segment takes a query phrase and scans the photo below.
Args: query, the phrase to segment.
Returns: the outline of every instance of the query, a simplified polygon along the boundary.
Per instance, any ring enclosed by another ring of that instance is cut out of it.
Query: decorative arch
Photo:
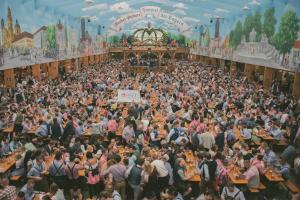
[[[162,29],[152,28],[148,24],[148,28],[143,28],[136,30],[133,34],[134,40],[144,45],[151,45],[158,44],[158,43],[163,41],[166,36],[165,32]]]

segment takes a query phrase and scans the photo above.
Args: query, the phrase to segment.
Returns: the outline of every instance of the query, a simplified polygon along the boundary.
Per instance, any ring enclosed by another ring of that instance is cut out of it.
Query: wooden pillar
[[[127,65],[127,57],[125,52],[123,52],[123,64],[125,68]],[[102,54],[101,56],[101,63],[102,61]]]
[[[250,81],[252,79],[252,75],[255,70],[255,66],[250,64],[245,64],[244,70],[244,74]]]
[[[99,64],[100,63],[100,59],[99,55],[96,55],[95,58],[95,64]]]
[[[275,79],[278,81],[281,81],[282,80],[283,72],[281,70],[277,70],[275,75]]]
[[[225,60],[221,59],[220,58],[219,64],[220,62],[220,67],[221,69],[225,69]]]
[[[66,60],[63,62],[66,74],[67,72],[68,74],[71,70],[71,66],[72,64],[71,59],[67,59],[69,60]]]
[[[32,71],[31,69],[32,72],[32,76],[36,79],[39,80],[41,79],[41,65],[40,64],[36,64],[31,66],[32,67]]]
[[[75,63],[73,63],[74,67],[73,68],[74,71],[78,71],[80,63],[80,59],[79,58],[75,58]]]
[[[294,77],[293,92],[291,93],[295,96],[300,97],[300,72],[295,72]]]
[[[233,76],[235,75],[237,71],[237,67],[236,62],[232,61],[231,60],[230,71],[230,75]]]
[[[48,67],[48,74],[51,79],[56,79],[58,76],[58,70],[59,62],[57,61],[50,63]]]
[[[272,82],[273,78],[274,80],[275,73],[275,69],[271,68],[265,67],[264,74],[264,79],[263,83],[264,89],[265,92],[269,90],[271,86]]]
[[[215,58],[211,58],[211,63],[212,65],[216,65],[216,59]]]
[[[94,65],[95,63],[95,57],[96,56],[92,55],[90,56],[89,57],[89,64]]]
[[[7,88],[15,88],[16,84],[15,76],[14,71],[14,69],[8,69],[4,70],[4,84],[6,87]]]
[[[89,63],[89,58],[90,57],[87,56],[83,57],[83,65],[84,67],[88,67]]]

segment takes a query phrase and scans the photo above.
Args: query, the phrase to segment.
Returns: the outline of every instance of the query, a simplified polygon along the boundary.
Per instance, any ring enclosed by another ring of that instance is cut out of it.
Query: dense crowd
[[[2,187],[0,199],[21,199],[30,200],[37,196],[37,191],[44,193],[42,199],[79,199],[92,198],[122,200],[131,199],[168,199],[172,200],[195,199],[199,200],[222,199],[235,199],[244,200],[251,188],[257,188],[260,183],[264,181],[264,175],[270,168],[287,180],[291,177],[291,167],[298,177],[300,173],[300,158],[296,151],[296,146],[300,137],[300,105],[298,99],[279,89],[273,85],[268,93],[264,93],[259,83],[250,81],[241,74],[233,77],[216,66],[206,66],[197,62],[177,62],[175,69],[171,74],[158,71],[144,74],[133,74],[123,71],[119,61],[111,61],[104,64],[93,66],[61,76],[55,80],[45,79],[38,81],[30,77],[18,81],[16,89],[1,97],[1,102],[6,111],[1,114],[0,126],[2,130],[13,125],[12,133],[8,134],[2,133],[0,155],[3,160],[16,151],[16,167],[1,179]],[[118,89],[139,90],[141,94],[141,103],[117,103],[116,94]],[[238,168],[240,172],[238,178],[247,180],[247,185],[235,185],[228,176],[230,168]],[[9,176],[22,176],[27,182],[17,194],[16,187],[9,184]],[[257,136],[262,131],[273,138],[270,142]],[[287,146],[281,154],[275,153],[276,147],[283,143]],[[200,175],[199,181],[191,181],[195,175]],[[187,167],[192,162],[196,163],[193,169]],[[265,191],[274,191],[271,184]],[[192,160],[187,157],[189,153],[194,156]]]

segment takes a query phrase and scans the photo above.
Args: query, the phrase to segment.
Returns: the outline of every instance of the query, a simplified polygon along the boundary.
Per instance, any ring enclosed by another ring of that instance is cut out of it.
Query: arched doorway
[[[141,57],[140,62],[141,66],[146,66],[152,68],[157,67],[159,63],[158,62],[158,55],[152,52],[148,51],[149,52],[145,52],[141,54]]]
[[[127,62],[128,62],[130,66],[137,66],[138,65],[138,61],[137,56],[133,53],[129,53],[129,55],[127,57]]]
[[[171,55],[168,53],[164,53],[162,57],[161,64],[161,66],[168,66],[168,65],[171,61]]]

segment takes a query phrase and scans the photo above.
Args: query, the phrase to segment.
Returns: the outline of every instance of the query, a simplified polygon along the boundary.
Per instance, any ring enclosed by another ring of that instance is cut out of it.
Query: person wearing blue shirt
[[[281,140],[283,136],[283,131],[281,129],[274,127],[275,128],[271,127],[270,131],[269,129],[270,134],[274,137],[275,140]]]
[[[266,163],[267,162],[268,165],[274,165],[276,163],[277,159],[277,157],[275,153],[268,147],[265,149],[265,155],[264,153],[263,159]]]
[[[251,129],[245,128],[243,130],[242,128],[241,135],[246,139],[251,139],[252,136]]]
[[[35,194],[34,189],[34,181],[29,179],[27,182],[27,184],[26,184],[22,187],[20,191],[24,193],[25,200],[32,200]]]
[[[288,178],[289,180],[290,174],[290,167],[284,158],[280,157],[279,160],[278,164],[275,165],[277,173],[281,174],[283,178],[287,180]]]
[[[39,124],[41,125],[39,127],[36,131],[36,135],[39,137],[43,137],[48,136],[48,128],[46,122],[45,122],[41,120],[40,120]]]
[[[42,158],[43,157],[38,156],[35,160],[35,162],[33,165],[33,166],[27,174],[27,178],[30,179],[34,180],[36,184],[34,189],[37,191],[47,192],[49,191],[49,187],[48,182],[46,178],[44,178],[44,175],[46,172],[45,164]]]
[[[9,147],[11,151],[14,151],[21,147],[22,145],[16,138],[15,136],[12,141],[9,143]]]
[[[10,153],[11,152],[9,142],[8,144],[8,139],[6,138],[4,138],[1,144],[1,151],[2,155],[6,155]]]
[[[84,130],[82,122],[81,121],[77,124],[79,125],[75,128],[75,137],[77,137],[81,136],[84,132]]]

